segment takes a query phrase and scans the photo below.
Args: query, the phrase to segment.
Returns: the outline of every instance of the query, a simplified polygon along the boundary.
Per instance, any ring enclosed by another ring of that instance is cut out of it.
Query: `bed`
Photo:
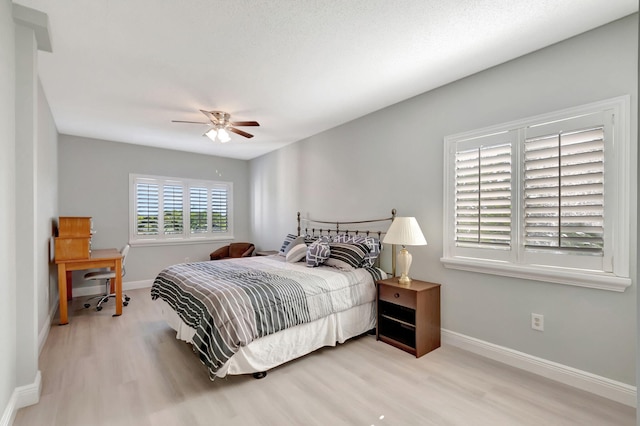
[[[288,234],[278,255],[180,264],[166,268],[157,275],[150,294],[160,305],[164,319],[176,332],[176,337],[192,344],[194,350],[208,370],[211,379],[238,374],[251,374],[260,379],[272,368],[326,346],[333,346],[375,328],[375,280],[386,278],[386,273],[379,267],[380,239],[395,216],[395,209],[390,218],[346,222],[303,220],[298,212],[297,235]],[[375,231],[360,229],[373,224],[382,229]],[[324,261],[313,256],[321,252]],[[321,251],[330,246],[330,253]]]

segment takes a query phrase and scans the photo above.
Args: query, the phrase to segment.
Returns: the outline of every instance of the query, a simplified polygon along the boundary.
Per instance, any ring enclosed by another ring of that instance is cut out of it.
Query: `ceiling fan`
[[[232,132],[247,138],[252,138],[253,135],[237,128],[234,126],[259,126],[259,123],[255,121],[230,121],[230,114],[222,111],[212,111],[200,110],[209,120],[209,122],[202,122],[175,120],[171,122],[180,123],[203,124],[211,126],[203,135],[208,137],[214,141],[218,140],[222,143],[225,143],[231,140],[230,136],[228,132]]]

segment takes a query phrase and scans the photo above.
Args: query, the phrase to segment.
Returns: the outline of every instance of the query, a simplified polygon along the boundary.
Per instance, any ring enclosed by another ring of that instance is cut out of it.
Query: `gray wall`
[[[57,277],[57,269],[51,258],[50,243],[53,233],[53,227],[57,220],[58,202],[57,150],[58,146],[58,132],[47,100],[41,85],[38,83],[38,118],[36,166],[37,174],[36,183],[37,191],[36,236],[35,263],[37,267],[36,273],[37,291],[37,307],[38,325],[40,345],[44,343],[42,339],[49,333],[44,327],[49,327],[51,319],[57,307],[58,294]]]
[[[414,259],[411,276],[421,279],[442,283],[442,326],[446,329],[629,384],[635,384],[636,320],[636,285],[620,293],[444,269],[439,260],[442,255],[443,139],[448,135],[626,94],[632,97],[632,157],[637,158],[638,18],[637,14],[400,103],[251,161],[252,215],[251,220],[256,244],[268,248],[278,248],[286,232],[295,231],[295,212],[299,210],[318,219],[346,219],[386,217],[393,206],[400,216],[416,216],[430,245],[411,249]],[[636,194],[637,190],[636,167],[634,163],[632,185],[631,242],[629,247],[634,285],[637,267]],[[530,329],[530,315],[533,311],[545,315],[545,331],[541,333]]]
[[[0,0],[0,7],[0,76],[0,153],[0,206],[0,226],[3,230],[3,235],[0,239],[0,269],[3,277],[0,281],[0,346],[0,415],[1,417],[16,386],[16,303],[15,226],[15,210],[9,206],[15,206],[15,62],[14,26],[12,15],[12,2],[8,0]]]
[[[51,235],[51,222],[57,215],[57,131],[47,101],[37,77],[37,45],[33,29],[13,22],[13,3],[3,1],[0,5],[0,49],[3,53],[0,64],[0,149],[3,154],[0,159],[0,224],[5,231],[0,243],[0,267],[4,273],[0,284],[1,298],[0,305],[0,406],[5,417],[8,422],[17,407],[37,402],[39,397],[38,366],[38,343],[48,335],[52,303],[51,296],[56,286],[54,267],[49,261],[49,243]],[[23,387],[13,403],[9,404],[11,395],[19,387]]]
[[[51,278],[53,266],[49,261],[49,246],[51,234],[51,223],[57,212],[55,200],[57,184],[56,162],[57,132],[48,104],[37,75],[38,48],[48,48],[46,37],[41,31],[36,38],[36,29],[47,30],[37,20],[46,16],[39,12],[14,5],[16,16],[15,34],[15,183],[15,218],[16,316],[16,386],[27,386],[29,390],[20,394],[18,405],[38,402],[39,394],[38,366],[39,344],[48,334],[50,321],[49,308],[50,290],[54,283]]]
[[[248,161],[238,160],[134,145],[65,135],[60,135],[58,156],[59,162],[59,216],[92,216],[96,233],[92,240],[92,248],[122,247],[129,240],[129,174],[133,173],[185,178],[230,181],[234,186],[234,235],[236,241],[250,241]],[[182,262],[188,257],[190,261],[207,260],[210,252],[228,242],[144,247],[132,247],[127,262],[125,282],[152,280],[163,267]],[[78,276],[74,276],[74,287],[83,285]]]

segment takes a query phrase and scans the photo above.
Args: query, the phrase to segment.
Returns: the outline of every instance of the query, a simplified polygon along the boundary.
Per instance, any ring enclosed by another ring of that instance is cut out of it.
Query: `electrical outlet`
[[[541,314],[532,313],[531,316],[531,328],[538,331],[544,331],[544,316]]]

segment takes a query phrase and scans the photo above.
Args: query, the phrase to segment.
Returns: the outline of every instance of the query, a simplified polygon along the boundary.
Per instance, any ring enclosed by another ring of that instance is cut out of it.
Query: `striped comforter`
[[[194,346],[213,379],[215,373],[241,347],[258,338],[375,300],[375,280],[380,279],[382,272],[376,268],[357,269],[352,271],[342,271],[329,267],[308,268],[302,263],[287,263],[280,256],[269,256],[180,264],[166,268],[158,274],[151,289],[152,299],[161,298],[171,306],[185,323],[196,330],[193,340]]]

